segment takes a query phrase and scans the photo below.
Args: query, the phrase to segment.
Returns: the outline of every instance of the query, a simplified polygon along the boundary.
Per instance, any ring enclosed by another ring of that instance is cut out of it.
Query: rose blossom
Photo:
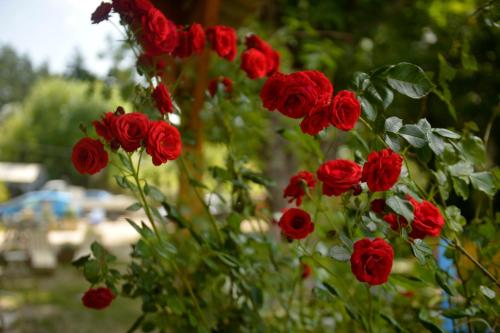
[[[109,18],[109,14],[112,8],[112,4],[110,3],[101,2],[101,3],[91,15],[91,18],[92,24],[96,24],[108,19]]]
[[[372,201],[371,200],[370,206],[371,210],[376,213],[381,213],[385,210],[386,204],[384,199],[376,199]]]
[[[354,250],[350,260],[351,264],[351,270],[357,279],[362,282],[366,282],[371,285],[379,285],[384,283],[387,281],[391,271],[394,257],[393,247],[384,240],[380,238],[376,238],[372,240],[365,238],[354,243]]]
[[[93,309],[100,310],[105,308],[109,306],[115,297],[111,290],[108,288],[91,288],[85,292],[82,298],[82,302],[85,307]]]
[[[429,201],[423,200],[420,202],[409,196],[408,195],[408,199],[414,208],[414,220],[411,226],[412,230],[409,236],[415,238],[422,239],[427,236],[435,237],[439,236],[443,227],[445,223],[444,219],[439,209]]]
[[[388,148],[377,152],[371,152],[368,157],[368,161],[363,166],[362,180],[367,182],[369,190],[373,192],[389,190],[397,181],[401,172],[402,164],[403,160],[399,154]]]
[[[205,47],[206,42],[205,37],[205,32],[202,26],[198,23],[193,23],[186,31],[181,27],[178,31],[178,44],[174,51],[173,50],[173,55],[177,57],[184,58],[191,56],[193,54],[200,54]]]
[[[73,148],[72,153],[72,163],[79,173],[84,174],[88,174],[92,175],[98,172],[102,169],[106,167],[108,163],[108,154],[104,148],[104,145],[98,140],[93,139],[86,137],[81,139],[77,142]]]
[[[291,208],[286,210],[280,219],[279,226],[283,234],[287,237],[291,239],[302,239],[308,236],[312,232],[314,231],[314,224],[312,223],[310,215],[302,209],[295,208]]]
[[[161,11],[153,7],[148,10],[147,14],[143,16],[141,21],[142,25],[142,30],[140,34],[142,43],[146,51],[154,55],[158,55],[164,53],[171,53],[177,45],[178,42],[177,29],[174,23],[167,19]]]
[[[344,90],[338,92],[333,99],[331,106],[331,113],[330,120],[333,126],[344,131],[348,131],[353,129],[361,114],[361,109],[359,101],[357,99],[355,94],[350,91]]]
[[[313,174],[308,171],[300,171],[295,175],[291,177],[288,185],[284,190],[283,195],[285,198],[290,196],[289,203],[296,199],[296,205],[300,206],[302,202],[302,198],[305,194],[305,188],[308,187],[311,189],[315,187],[316,181]]]
[[[266,75],[271,75],[279,69],[280,59],[279,53],[272,49],[272,47],[258,36],[254,34],[248,35],[245,40],[245,43],[248,50],[255,49],[261,52],[265,55],[266,61]]]
[[[216,95],[219,84],[220,82],[223,86],[225,92],[229,94],[233,91],[233,83],[231,79],[227,77],[220,77],[212,79],[209,83],[208,88],[209,93],[212,97]]]
[[[261,78],[265,76],[267,71],[267,63],[266,56],[261,51],[252,48],[243,52],[241,56],[241,67],[245,72],[250,79],[256,79]]]
[[[92,122],[97,134],[108,142],[109,142],[114,138],[112,128],[113,128],[113,124],[117,117],[114,112],[106,112],[102,118],[101,116],[101,121],[96,120]]]
[[[337,196],[342,194],[352,189],[356,185],[358,184],[361,178],[361,167],[352,161],[339,159],[326,162],[321,165],[317,171],[317,176],[319,180],[323,182],[323,194],[330,196],[332,195]]]
[[[329,118],[329,109],[327,105],[326,107],[320,108],[313,111],[309,114],[304,117],[300,125],[302,132],[308,134],[312,135],[316,135],[324,129],[328,127],[330,123]]]
[[[168,90],[166,86],[162,83],[160,83],[154,90],[152,94],[152,96],[155,101],[157,109],[159,110],[161,114],[164,114],[173,112],[173,107],[172,102],[169,91]]]
[[[212,49],[217,52],[218,55],[230,61],[233,61],[236,55],[237,51],[237,38],[236,33],[234,29],[230,27],[218,25],[211,28],[207,29],[206,34],[210,42]]]
[[[117,140],[122,148],[127,152],[130,152],[134,151],[141,146],[147,134],[149,125],[149,120],[146,115],[138,112],[133,112],[131,113],[127,113],[116,118],[114,122],[113,131],[114,136]]]
[[[160,120],[151,122],[146,141],[146,152],[152,157],[153,165],[160,165],[167,162],[169,160],[175,160],[180,156],[182,148],[181,138],[178,129],[164,121]]]

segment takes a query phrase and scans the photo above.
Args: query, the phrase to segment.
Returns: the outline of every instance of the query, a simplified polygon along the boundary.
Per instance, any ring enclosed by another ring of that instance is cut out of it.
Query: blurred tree
[[[84,81],[92,81],[96,80],[96,76],[86,68],[84,58],[80,51],[76,49],[73,57],[68,64],[66,74],[65,72],[65,77],[72,79]]]

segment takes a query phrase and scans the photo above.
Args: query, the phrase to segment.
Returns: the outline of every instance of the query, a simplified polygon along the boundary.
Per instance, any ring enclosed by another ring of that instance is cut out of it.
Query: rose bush
[[[495,326],[494,289],[500,286],[496,276],[461,244],[465,221],[452,196],[467,197],[473,192],[488,198],[490,206],[497,189],[496,171],[488,169],[479,155],[485,150],[481,139],[471,133],[433,127],[425,118],[410,125],[387,113],[395,93],[418,100],[437,90],[425,72],[415,64],[403,63],[382,67],[368,73],[356,72],[349,88],[335,93],[331,79],[316,69],[287,73],[280,64],[280,57],[270,44],[253,33],[241,39],[234,28],[220,25],[206,28],[194,22],[189,28],[178,26],[146,0],[112,1],[113,11],[119,14],[130,46],[139,57],[138,66],[147,84],[138,84],[133,113],[120,108],[93,121],[95,133],[88,131],[74,147],[72,161],[78,172],[96,174],[108,164],[108,153],[120,162],[117,184],[135,194],[138,202],[128,209],[143,211],[148,221],[128,221],[141,237],[133,246],[127,268],[119,270],[114,256],[96,242],[91,245],[91,254],[74,261],[92,285],[105,284],[112,294],[141,300],[142,312],[130,329],[184,332],[299,331],[440,331],[444,317],[470,324],[473,317]],[[240,70],[231,78],[228,70],[205,84],[208,95],[202,120],[212,121],[206,131],[225,147],[225,164],[207,166],[205,176],[193,167],[191,152],[201,145],[195,136],[170,118],[171,114],[189,115],[189,105],[173,103],[191,99],[172,87],[182,82],[165,74],[168,66],[158,58],[171,57],[176,61],[205,52],[205,37],[220,62],[240,60],[239,64],[224,64]],[[284,207],[278,214],[256,199],[255,188],[272,193],[273,185],[248,159],[248,142],[257,138],[265,150],[272,150],[269,137],[278,135],[302,158],[301,171],[287,174],[288,184],[277,193],[302,208]],[[141,166],[149,156],[154,166],[176,164],[180,173],[188,179],[193,201],[177,205],[141,174]],[[463,277],[442,267],[435,251],[441,251],[459,267],[460,260],[468,260],[482,277],[473,294],[461,287]],[[95,296],[92,288],[83,304],[95,308],[107,306],[112,298]],[[285,128],[261,133],[268,123],[248,120],[255,117],[281,119]],[[424,185],[413,176],[415,170],[425,174],[428,181]],[[200,213],[191,208],[195,199],[203,207]],[[145,111],[153,104],[159,112],[150,113]],[[239,40],[245,47],[237,59]],[[394,315],[403,307],[405,318]],[[221,207],[212,203],[217,198]]]

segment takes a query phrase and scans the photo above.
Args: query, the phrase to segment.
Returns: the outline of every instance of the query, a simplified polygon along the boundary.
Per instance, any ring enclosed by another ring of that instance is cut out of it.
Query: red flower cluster
[[[247,48],[241,55],[241,67],[250,79],[256,79],[271,75],[278,70],[280,61],[279,53],[272,49],[270,45],[255,34],[253,34],[246,37],[245,43]]]
[[[402,164],[403,160],[399,154],[394,152],[390,149],[384,149],[378,152],[373,152],[369,154],[367,162],[363,165],[362,180],[367,182],[368,187],[372,192],[389,190],[397,181],[401,172]]]
[[[308,236],[312,232],[314,231],[314,225],[309,214],[301,209],[295,208],[291,208],[286,210],[280,219],[279,224],[281,231],[287,238],[292,239],[302,239]]]
[[[284,189],[283,194],[284,197],[290,197],[289,202],[296,200],[296,205],[300,206],[302,202],[302,198],[305,194],[306,187],[313,189],[316,183],[314,176],[311,172],[307,171],[302,171],[291,177],[291,178],[287,187]]]
[[[219,56],[228,60],[233,61],[236,56],[237,52],[237,38],[236,31],[231,27],[219,25],[207,29],[206,34],[209,41],[213,50],[216,51]]]
[[[322,164],[317,171],[317,176],[319,180],[323,182],[323,194],[330,196],[338,196],[354,188],[361,181],[362,170],[360,166],[354,162],[347,160],[332,160]]]
[[[372,240],[365,238],[354,243],[354,250],[350,260],[351,264],[351,270],[357,279],[362,282],[366,282],[371,285],[379,285],[384,283],[387,281],[391,271],[394,257],[394,251],[390,244],[380,238],[376,238]]]
[[[210,94],[212,97],[216,95],[218,90],[219,84],[222,84],[225,93],[230,94],[232,93],[233,89],[233,83],[231,79],[227,77],[221,77],[223,76],[216,78],[215,78],[210,81],[208,86],[208,90]]]
[[[177,47],[173,50],[173,55],[180,58],[185,58],[190,56],[194,54],[200,54],[204,50],[206,42],[205,36],[205,32],[202,26],[197,23],[193,23],[189,28],[185,28],[181,27],[178,28],[178,42]]]
[[[105,308],[109,306],[113,300],[114,300],[115,296],[109,288],[91,288],[85,292],[82,298],[82,302],[85,307],[93,309],[100,310]]]
[[[288,117],[296,119],[303,118],[300,125],[303,132],[312,135],[318,134],[322,130],[331,124],[342,130],[351,130],[361,115],[361,109],[360,104],[353,92],[347,91],[340,91],[332,100],[333,92],[333,86],[326,76],[322,73],[318,71],[303,71],[290,74],[275,73],[267,80],[262,88],[260,95],[264,107],[271,111],[276,110]]]

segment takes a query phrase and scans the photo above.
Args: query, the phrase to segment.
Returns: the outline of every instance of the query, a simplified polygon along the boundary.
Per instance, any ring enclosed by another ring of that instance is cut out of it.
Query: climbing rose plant
[[[308,70],[286,73],[280,69],[280,55],[268,42],[253,33],[245,36],[239,57],[240,39],[235,28],[221,25],[205,27],[198,23],[179,26],[147,0],[115,0],[100,5],[91,16],[92,24],[104,21],[112,15],[118,15],[128,44],[136,56],[138,69],[147,84],[137,86],[141,100],[129,111],[120,106],[96,119],[73,148],[72,161],[79,173],[93,175],[115,160],[118,185],[133,192],[138,201],[129,210],[143,210],[148,221],[128,221],[141,237],[133,246],[126,269],[118,269],[116,258],[97,242],[91,245],[91,254],[74,261],[91,285],[81,300],[87,308],[102,309],[112,305],[115,297],[128,297],[141,300],[142,312],[129,330],[190,332],[311,331],[419,331],[423,328],[439,333],[447,319],[461,332],[475,320],[488,329],[498,324],[498,307],[494,305],[495,291],[500,285],[495,275],[461,244],[466,222],[459,208],[447,203],[452,192],[465,199],[474,192],[491,200],[497,189],[496,170],[486,169],[484,143],[470,131],[459,132],[443,128],[435,128],[424,118],[413,124],[404,124],[400,118],[385,116],[396,93],[415,99],[423,98],[437,89],[420,67],[404,62],[379,68],[368,73],[356,72],[350,90],[336,91],[330,79],[320,71]],[[170,120],[170,115],[183,113],[175,93],[180,79],[171,79],[169,64],[188,66],[187,60],[212,51],[223,62],[235,63],[234,78],[218,74],[208,83],[206,108],[218,119],[217,124],[227,135],[224,140],[228,153],[225,168],[215,166],[206,168],[217,184],[212,190],[200,179],[195,179],[183,155],[183,142],[189,138]],[[247,160],[234,150],[241,148],[230,133],[245,130],[233,120],[240,116],[241,103],[252,103],[252,98],[257,105],[251,112],[275,117],[270,112],[277,111],[292,126],[273,134],[283,136],[288,143],[308,156],[303,168],[290,176],[289,184],[282,190],[291,207],[284,207],[278,215],[254,205],[250,189],[256,184],[269,188],[274,185],[260,173],[251,170]],[[174,163],[189,179],[196,198],[205,209],[201,219],[185,214],[141,174],[140,163],[151,163],[155,166]],[[473,292],[462,287],[463,278],[439,265],[434,249],[444,249],[448,258],[458,265],[463,258],[476,268],[480,276]],[[217,215],[204,198],[204,192],[218,196],[226,205],[227,211]],[[238,90],[254,79],[259,89],[254,97],[237,98]],[[412,174],[418,164],[432,179],[423,186]],[[335,135],[349,148],[348,153],[331,155],[332,145],[340,145]],[[443,301],[442,307],[428,295],[416,293],[430,289]],[[396,267],[397,260],[418,266],[409,270]],[[241,231],[245,222],[256,226],[251,233]],[[151,105],[157,110],[153,113],[144,112]],[[330,145],[326,151],[321,142]]]

